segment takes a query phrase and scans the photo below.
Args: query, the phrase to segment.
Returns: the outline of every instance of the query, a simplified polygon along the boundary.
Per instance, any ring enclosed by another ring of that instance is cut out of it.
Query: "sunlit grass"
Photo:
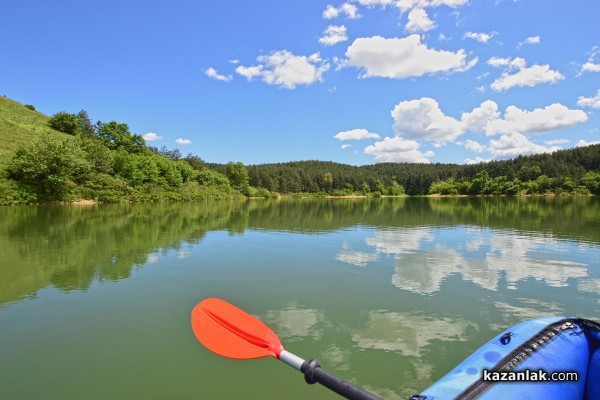
[[[49,117],[43,114],[28,108],[24,105],[18,102],[5,97],[0,97],[0,167],[5,166],[17,149],[34,141],[45,134],[68,136],[54,130],[47,125]]]

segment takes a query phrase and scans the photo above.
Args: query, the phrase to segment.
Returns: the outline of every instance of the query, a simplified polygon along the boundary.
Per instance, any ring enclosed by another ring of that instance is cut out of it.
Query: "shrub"
[[[8,167],[9,178],[30,186],[36,189],[42,199],[53,200],[67,200],[70,192],[75,186],[74,180],[80,179],[91,170],[91,165],[85,158],[85,154],[78,144],[71,140],[57,141],[44,138],[27,147],[18,149]]]
[[[77,135],[81,130],[81,125],[77,115],[64,112],[58,112],[52,116],[48,122],[48,125],[52,128],[61,132],[66,133],[72,135]]]
[[[35,107],[34,106],[29,104],[26,104],[23,106],[31,110],[35,111]]]

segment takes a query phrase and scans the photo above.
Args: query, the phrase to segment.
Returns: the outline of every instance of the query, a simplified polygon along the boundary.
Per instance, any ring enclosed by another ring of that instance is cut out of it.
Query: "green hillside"
[[[18,102],[2,96],[0,99],[0,166],[5,166],[8,161],[18,148],[25,146],[35,140],[41,138],[43,134],[51,134],[60,137],[68,137],[68,135],[54,130],[47,125],[49,117],[39,112],[30,109]]]
[[[65,202],[88,200],[100,202],[142,202],[146,201],[220,199],[244,198],[237,185],[224,175],[206,168],[201,158],[191,155],[183,158],[179,151],[148,147],[141,136],[130,132],[127,124],[114,121],[92,123],[84,111],[77,114],[58,113],[50,117],[36,111],[31,107],[5,97],[0,97],[0,205]],[[51,129],[50,124],[60,130]]]

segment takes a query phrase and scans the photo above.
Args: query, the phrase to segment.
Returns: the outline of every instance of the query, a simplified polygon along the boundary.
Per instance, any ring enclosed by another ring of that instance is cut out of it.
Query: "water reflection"
[[[467,332],[478,329],[475,324],[463,320],[451,318],[439,318],[427,317],[410,313],[400,313],[380,311],[371,311],[366,329],[353,334],[352,339],[359,347],[367,349],[375,349],[398,352],[406,356],[420,358],[431,342],[435,340],[456,342],[468,340]]]
[[[293,305],[280,310],[272,310],[267,312],[263,320],[276,331],[279,337],[287,342],[291,342],[301,340],[308,337],[315,339],[319,339],[323,333],[323,323],[325,319],[322,312],[296,305]]]
[[[365,238],[366,245],[373,248],[374,252],[360,252],[349,249],[347,244],[343,245],[335,259],[348,263],[363,266],[378,260],[380,254],[393,255],[396,265],[391,280],[392,284],[401,289],[416,293],[428,295],[440,291],[443,283],[451,276],[458,275],[465,281],[470,281],[483,288],[496,291],[501,283],[505,283],[507,289],[515,289],[519,283],[532,278],[552,287],[568,287],[570,279],[579,279],[588,277],[589,264],[567,259],[573,255],[569,248],[576,245],[549,237],[525,236],[513,231],[493,231],[469,227],[456,227],[451,229],[418,228],[408,229],[403,228],[376,230],[373,236]],[[595,288],[596,281],[589,280],[582,287],[584,291],[588,288]]]

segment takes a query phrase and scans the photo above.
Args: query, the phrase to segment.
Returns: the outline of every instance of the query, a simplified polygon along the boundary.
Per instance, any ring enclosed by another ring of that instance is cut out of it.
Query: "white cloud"
[[[352,130],[340,132],[333,137],[337,139],[342,141],[353,140],[360,140],[373,138],[378,139],[381,137],[378,134],[372,133],[364,129],[354,129]]]
[[[353,66],[365,70],[361,77],[383,77],[400,79],[410,77],[415,77],[442,72],[455,72],[467,70],[476,63],[477,59],[467,62],[465,51],[461,50],[455,52],[431,49],[422,43],[419,35],[414,34],[404,38],[392,38],[388,39],[378,36],[367,38],[358,38],[349,46],[345,54],[347,58],[346,65]]]
[[[322,74],[328,70],[330,66],[327,62],[321,59],[319,53],[315,53],[309,56],[298,56],[286,50],[273,52],[269,55],[259,56],[257,59],[260,64],[255,66],[248,67],[240,66],[235,71],[249,80],[260,76],[264,82],[270,85],[275,85],[289,89],[293,89],[298,85],[309,85],[317,81],[322,81]]]
[[[590,61],[588,61],[582,65],[582,68],[581,73],[586,72],[600,72],[600,65]]]
[[[589,118],[586,113],[580,110],[572,110],[559,103],[555,103],[543,108],[537,108],[532,111],[522,110],[514,106],[509,106],[505,112],[503,118],[490,121],[486,126],[485,134],[492,135],[514,132],[529,133],[539,133],[567,129],[585,121]]]
[[[348,39],[346,32],[347,31],[345,26],[340,26],[330,25],[324,32],[324,36],[319,39],[319,42],[325,45],[331,46],[340,42],[347,41]]]
[[[479,153],[485,151],[485,146],[482,145],[476,141],[471,140],[467,139],[465,143],[465,148],[474,152]]]
[[[477,142],[468,139],[465,144],[466,148],[477,153],[485,151],[490,153],[495,158],[513,157],[522,154],[530,154],[551,152],[561,148],[557,146],[570,142],[566,139],[549,140],[542,145],[533,142],[524,135],[529,134],[537,134],[571,128],[580,123],[585,122],[588,118],[586,113],[580,110],[572,110],[561,104],[556,103],[542,108],[537,108],[532,111],[524,110],[510,105],[502,116],[495,101],[487,100],[470,112],[461,114],[461,124],[463,129],[478,132],[484,132],[487,136],[500,135],[499,139],[490,141],[489,145],[481,145]],[[467,159],[466,163],[479,162],[479,156],[476,160]]]
[[[544,141],[544,144],[548,145],[546,146],[560,145],[569,143],[571,141],[568,139],[555,139],[551,140],[548,140]]]
[[[580,72],[576,75],[580,77],[583,73],[588,72],[600,72],[600,64],[595,63],[595,59],[599,52],[600,52],[600,48],[598,46],[594,46],[590,52],[590,55],[586,63],[582,64]]]
[[[229,82],[234,78],[230,75],[226,76],[218,73],[215,69],[211,67],[212,68],[208,68],[204,71],[206,76],[213,79],[225,82]]]
[[[182,145],[187,145],[192,143],[191,140],[187,139],[179,138],[175,140],[176,143]]]
[[[481,33],[471,32],[467,32],[464,36],[464,38],[470,38],[482,43],[488,43],[488,41],[496,35],[498,34],[498,33],[494,31],[490,33],[486,33],[482,32]]]
[[[426,32],[436,27],[435,23],[430,19],[425,9],[421,8],[413,8],[408,15],[408,21],[405,28],[409,33],[415,33]]]
[[[322,13],[323,18],[328,19],[333,19],[343,14],[345,14],[347,18],[352,19],[356,19],[361,17],[358,13],[358,9],[354,4],[345,3],[337,8],[331,5],[327,5],[326,10]]]
[[[506,69],[499,78],[491,84],[491,88],[496,91],[504,91],[516,86],[525,87],[523,86],[532,87],[544,83],[555,83],[565,78],[561,73],[550,69],[549,65],[534,65],[530,67],[526,67],[526,61],[522,58],[514,58],[516,59],[492,57],[488,60],[488,64],[495,67],[505,66]],[[512,74],[509,72],[516,69],[516,73]]]
[[[487,64],[492,66],[495,67],[506,66],[510,63],[511,59],[509,58],[491,57],[487,62]]]
[[[399,137],[390,138],[386,136],[383,141],[377,142],[365,148],[363,153],[375,156],[375,162],[398,162],[421,163],[430,163],[429,159],[435,155],[432,151],[428,151],[424,153],[418,150],[420,146],[416,141],[403,139]]]
[[[350,144],[342,144],[341,147],[341,149],[344,149],[352,147],[352,145]]]
[[[149,132],[145,134],[144,133],[143,137],[145,141],[154,141],[162,139],[163,138],[155,133]]]
[[[548,153],[561,149],[557,146],[553,146],[549,147],[537,144],[531,141],[524,135],[518,132],[513,132],[504,134],[497,140],[490,140],[487,150],[493,154],[494,158],[508,158],[522,155],[544,153]]]
[[[589,142],[585,140],[581,139],[583,140],[579,140],[575,146],[576,147],[582,147],[592,145],[600,144],[600,141],[593,141]]]
[[[262,73],[263,67],[262,65],[259,65],[255,66],[247,67],[241,66],[237,67],[235,71],[239,74],[245,77],[250,81],[251,80],[255,77],[260,76]]]
[[[486,163],[492,161],[492,159],[485,159],[478,156],[474,159],[468,158],[464,160],[464,163],[468,165],[478,164],[482,163]]]
[[[500,115],[497,104],[491,100],[487,100],[480,105],[479,107],[468,113],[463,113],[461,117],[461,122],[464,129],[475,131],[486,131],[488,125],[491,121],[495,121],[499,119]]]
[[[237,59],[233,59],[229,60],[230,63],[236,65],[234,64],[239,64],[240,61]]]
[[[540,36],[533,36],[526,38],[523,42],[519,42],[517,48],[520,48],[522,45],[527,44],[531,45],[538,44],[542,41],[541,40]]]
[[[418,100],[405,101],[398,103],[391,113],[394,120],[393,126],[396,135],[406,139],[425,140],[433,141],[439,144],[455,140],[464,132],[460,122],[451,117],[446,116],[440,109],[438,103],[434,99],[425,97]]]
[[[396,1],[397,0],[353,0],[363,6],[365,6],[369,8],[372,8],[378,6],[384,8],[389,5],[393,5]]]
[[[600,89],[599,89],[594,97],[590,97],[588,98],[581,96],[578,99],[577,105],[581,107],[583,107],[600,108]]]

